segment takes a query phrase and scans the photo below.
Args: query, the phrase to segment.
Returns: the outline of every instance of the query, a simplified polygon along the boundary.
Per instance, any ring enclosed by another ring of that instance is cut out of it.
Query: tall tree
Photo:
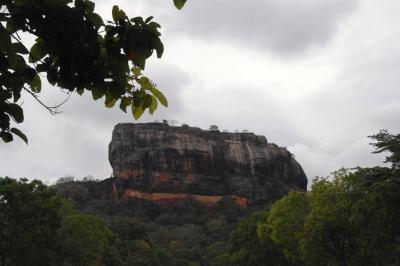
[[[265,221],[267,214],[263,211],[254,213],[249,217],[242,220],[231,236],[230,245],[231,246],[228,259],[229,261],[229,265],[238,265],[242,266],[249,265],[266,265],[267,262],[270,265],[292,265],[290,261],[285,257],[279,244],[273,242],[268,232],[261,237],[258,231],[259,224]]]
[[[107,260],[115,264],[116,258],[109,255],[118,253],[114,244],[115,240],[115,236],[107,226],[104,220],[91,215],[84,214],[76,212],[67,216],[63,219],[61,228],[58,232],[58,238],[60,246],[60,252],[62,259],[59,265],[70,266],[95,266],[106,265]]]
[[[268,216],[267,221],[268,225],[266,227],[270,229],[271,238],[277,243],[283,246],[283,251],[286,257],[295,263],[299,263],[303,258],[300,247],[300,244],[303,238],[304,226],[305,219],[308,213],[308,204],[309,204],[306,193],[291,191],[288,195],[275,203],[272,207]]]
[[[398,222],[400,218],[400,200],[399,153],[400,135],[392,135],[385,130],[371,137],[375,141],[373,145],[377,148],[377,152],[389,152],[386,162],[391,163],[391,167],[383,167],[342,169],[334,173],[333,180],[318,177],[314,182],[311,191],[302,196],[293,192],[273,205],[265,226],[271,229],[273,240],[284,246],[286,255],[310,265],[398,265],[400,261],[400,226]]]
[[[58,251],[58,246],[57,234],[62,222],[62,212],[66,211],[70,206],[57,196],[53,190],[44,185],[39,181],[34,181],[28,182],[25,178],[19,181],[5,177],[6,178],[0,178],[0,266],[13,265],[55,265]]]
[[[396,170],[400,170],[400,134],[394,135],[389,133],[388,130],[382,130],[378,133],[369,137],[372,139],[377,142],[371,143],[376,149],[375,153],[389,152],[389,156],[387,156],[385,162],[390,163],[392,164],[392,168]]]

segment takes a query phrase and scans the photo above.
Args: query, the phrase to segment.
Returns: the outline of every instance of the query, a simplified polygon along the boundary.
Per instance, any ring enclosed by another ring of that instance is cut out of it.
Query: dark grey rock
[[[258,136],[252,133],[232,133],[203,130],[192,127],[173,127],[163,123],[147,123],[145,124],[117,124],[113,132],[112,140],[109,146],[109,160],[118,183],[125,189],[131,189],[137,191],[163,193],[183,193],[201,195],[233,195],[246,198],[249,204],[258,204],[271,202],[283,196],[291,189],[305,191],[307,187],[307,178],[302,168],[289,151],[272,143],[268,143],[264,136]]]

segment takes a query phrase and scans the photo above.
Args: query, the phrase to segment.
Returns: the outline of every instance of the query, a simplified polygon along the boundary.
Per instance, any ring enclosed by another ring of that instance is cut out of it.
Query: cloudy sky
[[[288,147],[303,167],[310,181],[314,176],[324,176],[341,167],[378,165],[384,157],[371,154],[368,136],[385,128],[396,134],[400,131],[400,27],[400,2],[396,0],[375,1],[371,0],[258,0],[242,1],[220,0],[189,0],[183,10],[177,11],[170,0],[96,0],[96,12],[110,19],[112,6],[117,3],[130,16],[152,16],[161,24],[165,51],[162,59],[152,59],[146,67],[146,72],[166,94],[170,104],[170,108],[160,109],[154,116],[145,115],[140,122],[170,119],[207,129],[212,123],[230,131],[245,129],[266,136],[269,141]],[[29,137],[29,147],[19,140],[9,144],[0,143],[0,174],[15,177],[39,178],[50,183],[63,176],[70,175],[80,178],[89,174],[101,179],[110,176],[112,170],[107,159],[107,150],[113,127],[119,122],[133,122],[133,118],[117,109],[106,109],[101,101],[94,102],[88,94],[83,96],[73,95],[63,107],[60,115],[52,116],[25,94],[23,104],[26,120],[20,127]],[[67,96],[47,84],[41,99],[50,105],[58,103]]]

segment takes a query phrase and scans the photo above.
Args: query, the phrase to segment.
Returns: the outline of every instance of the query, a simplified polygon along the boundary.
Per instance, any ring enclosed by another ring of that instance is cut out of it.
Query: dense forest
[[[81,181],[62,180],[53,186],[47,186],[39,181],[17,180],[6,177],[0,178],[0,265],[198,265],[400,265],[400,227],[398,221],[400,217],[400,181],[399,177],[400,163],[400,135],[392,135],[385,131],[373,136],[376,152],[389,152],[386,161],[391,166],[366,168],[340,169],[329,178],[315,178],[309,192],[292,192],[270,206],[261,206],[257,208],[244,208],[237,206],[228,198],[221,200],[216,207],[207,207],[192,201],[161,205],[143,200],[117,200],[111,196],[111,179],[100,181],[89,180]]]

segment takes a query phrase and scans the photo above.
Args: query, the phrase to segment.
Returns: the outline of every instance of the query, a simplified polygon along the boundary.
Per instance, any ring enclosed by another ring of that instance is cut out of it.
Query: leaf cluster
[[[95,3],[88,0],[2,0],[1,4],[0,23],[0,137],[5,142],[13,141],[13,135],[18,136],[27,143],[27,138],[19,129],[12,127],[10,122],[22,123],[24,119],[23,109],[18,103],[23,90],[29,93],[51,112],[55,113],[54,109],[43,104],[39,99],[44,77],[52,85],[65,90],[69,93],[75,92],[81,95],[86,91],[91,92],[94,100],[104,98],[105,106],[111,108],[120,100],[119,108],[125,112],[129,106],[135,119],[139,118],[147,108],[151,114],[157,109],[158,103],[167,106],[168,102],[162,93],[151,80],[142,74],[147,59],[155,52],[158,58],[162,57],[164,46],[160,39],[160,25],[153,21],[152,17],[145,19],[141,17],[129,18],[117,5],[112,8],[112,21],[104,21],[100,15],[94,12]],[[27,48],[18,34],[22,32],[27,33],[36,37],[33,47]],[[185,1],[175,1],[176,7],[181,8]]]
[[[400,246],[398,240],[400,236],[398,221],[400,214],[398,207],[400,200],[397,192],[400,187],[399,177],[389,168],[374,167],[376,168],[358,168],[350,170],[341,170],[335,173],[334,180],[319,178],[315,180],[311,191],[306,194],[293,192],[273,205],[265,225],[269,228],[272,239],[284,247],[285,255],[297,264],[317,265],[371,265],[372,260],[377,265],[396,265],[400,262],[397,253]]]
[[[386,161],[384,162],[391,163],[393,168],[397,169],[395,170],[400,170],[400,134],[394,135],[389,133],[388,130],[382,130],[377,134],[368,137],[377,142],[371,143],[376,149],[375,153],[389,152],[391,154],[390,155],[386,157]]]
[[[0,265],[42,265],[83,265],[114,265],[109,259],[115,248],[115,237],[103,219],[77,212],[70,202],[58,196],[54,190],[36,180],[29,182],[25,179],[17,180],[6,177],[0,179]]]

